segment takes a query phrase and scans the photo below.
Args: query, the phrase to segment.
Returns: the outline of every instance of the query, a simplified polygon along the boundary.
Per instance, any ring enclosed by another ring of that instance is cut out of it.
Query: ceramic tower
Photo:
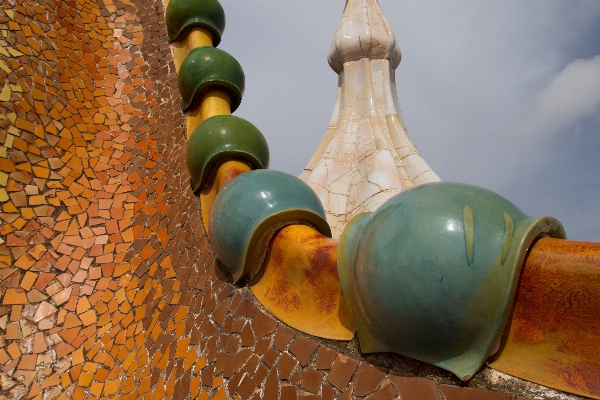
[[[300,177],[313,188],[323,203],[334,238],[338,238],[345,224],[354,216],[362,212],[373,211],[393,195],[419,184],[441,180],[420,155],[405,127],[397,98],[395,72],[401,60],[401,53],[393,31],[376,0],[347,0],[346,5],[328,54],[329,65],[339,75],[337,96],[331,120],[322,142]]]

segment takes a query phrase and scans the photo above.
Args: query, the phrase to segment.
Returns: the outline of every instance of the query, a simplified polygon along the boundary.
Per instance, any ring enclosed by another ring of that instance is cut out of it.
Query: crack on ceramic
[[[329,65],[339,74],[337,96],[329,126],[320,145],[300,177],[313,188],[323,203],[334,238],[338,238],[347,222],[354,216],[362,212],[374,211],[389,198],[402,191],[424,183],[440,181],[440,179],[420,155],[405,127],[398,103],[395,80],[395,69],[400,63],[401,53],[393,32],[376,0],[348,0],[328,54]]]

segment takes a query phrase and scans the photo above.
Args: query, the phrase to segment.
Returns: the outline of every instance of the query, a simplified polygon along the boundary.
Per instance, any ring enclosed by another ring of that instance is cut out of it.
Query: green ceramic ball
[[[564,231],[559,222],[550,217],[534,218],[528,216],[506,199],[488,190],[465,184],[438,182],[418,186],[394,196],[373,213],[361,214],[351,220],[342,233],[338,256],[338,269],[344,295],[348,302],[356,324],[362,352],[395,352],[445,368],[463,379],[468,379],[479,369],[498,341],[511,310],[521,268],[528,248],[538,236],[564,237]]]
[[[194,27],[201,27],[210,31],[213,37],[213,45],[216,47],[220,43],[222,34],[225,28],[225,13],[220,3],[216,0],[171,0],[168,5],[166,11],[166,21],[168,38],[171,42],[179,40],[186,34],[188,30]]]
[[[213,248],[218,258],[233,277],[234,282],[257,272],[260,265],[252,265],[253,259],[261,259],[260,255],[265,253],[268,241],[261,241],[264,235],[274,234],[273,228],[278,229],[286,225],[299,223],[312,226],[325,235],[331,237],[331,233],[322,204],[313,190],[300,179],[289,174],[277,171],[262,169],[242,174],[225,184],[215,199],[211,212],[209,234]]]
[[[242,67],[234,57],[222,50],[207,46],[193,48],[181,64],[178,76],[179,89],[182,100],[182,108],[184,112],[196,107],[204,92],[210,89],[219,88],[229,93],[231,97],[231,112],[235,111],[241,102],[245,86],[245,76]]]

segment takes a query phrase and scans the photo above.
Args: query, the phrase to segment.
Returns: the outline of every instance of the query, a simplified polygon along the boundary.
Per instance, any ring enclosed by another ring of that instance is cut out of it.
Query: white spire
[[[347,0],[341,20],[337,28],[328,56],[330,66],[339,74],[337,99],[329,126],[321,143],[301,176],[315,191],[323,203],[334,238],[338,238],[346,223],[358,213],[375,210],[385,201],[401,191],[419,184],[440,180],[419,154],[404,125],[398,103],[395,82],[395,69],[400,63],[401,53],[392,30],[376,0]]]

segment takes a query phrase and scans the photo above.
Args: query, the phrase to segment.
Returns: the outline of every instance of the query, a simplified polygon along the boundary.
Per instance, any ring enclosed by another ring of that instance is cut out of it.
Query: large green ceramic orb
[[[244,119],[229,115],[222,115],[209,118],[201,123],[193,132],[186,146],[186,152],[187,166],[193,181],[193,190],[196,194],[204,187],[213,169],[221,161],[227,158],[233,158],[249,162],[254,169],[266,169],[269,165],[269,150],[267,142],[261,132],[252,124]]]
[[[195,106],[200,99],[204,92],[210,88],[220,88],[228,92],[231,97],[231,112],[235,111],[241,102],[245,85],[245,76],[242,67],[234,57],[222,50],[208,46],[201,46],[193,49],[187,56],[181,64],[178,76],[179,89],[182,99],[182,107],[183,111],[187,111]]]
[[[342,233],[338,254],[338,270],[343,291],[356,324],[362,352],[396,352],[449,370],[466,381],[478,370],[498,342],[511,310],[522,265],[528,248],[540,236],[564,238],[564,229],[558,221],[550,217],[535,218],[527,216],[506,199],[488,190],[465,184],[439,182],[421,185],[394,196],[373,213],[360,214],[350,221]]]
[[[166,11],[166,20],[168,36],[169,41],[173,42],[178,40],[186,34],[186,31],[193,27],[201,27],[210,31],[213,37],[213,44],[216,48],[220,42],[222,34],[225,28],[225,13],[220,3],[216,0],[171,0],[168,5]]]
[[[239,175],[224,186],[215,199],[211,212],[209,234],[213,248],[218,258],[233,277],[234,283],[243,278],[254,276],[261,267],[270,239],[275,232],[286,225],[301,224],[312,226],[325,235],[331,237],[331,233],[322,204],[312,189],[300,179],[286,173],[263,169],[249,172]]]

